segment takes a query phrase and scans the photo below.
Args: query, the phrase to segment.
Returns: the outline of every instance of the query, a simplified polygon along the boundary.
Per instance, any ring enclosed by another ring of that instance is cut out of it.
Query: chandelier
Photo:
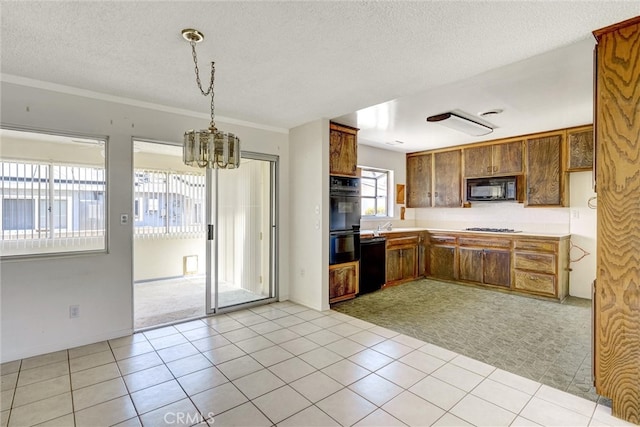
[[[211,77],[208,89],[204,90],[201,83],[195,46],[204,39],[204,35],[199,31],[194,29],[184,29],[181,34],[191,45],[196,77],[196,82],[203,96],[211,96],[211,119],[209,128],[202,130],[189,130],[184,133],[183,162],[188,165],[201,168],[222,169],[233,169],[239,167],[240,161],[240,139],[233,134],[219,131],[215,126],[214,87],[215,62],[211,61]]]

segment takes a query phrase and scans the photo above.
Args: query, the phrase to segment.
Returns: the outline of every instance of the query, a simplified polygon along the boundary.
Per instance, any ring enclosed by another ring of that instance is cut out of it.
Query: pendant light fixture
[[[189,130],[184,133],[183,162],[188,165],[201,168],[222,169],[231,169],[238,168],[240,163],[240,139],[233,134],[219,131],[215,125],[214,88],[215,62],[211,61],[211,75],[210,84],[206,92],[202,87],[199,71],[195,46],[204,39],[204,35],[199,31],[194,29],[184,29],[181,34],[191,45],[196,77],[196,82],[203,96],[211,96],[211,119],[209,128],[202,130]]]

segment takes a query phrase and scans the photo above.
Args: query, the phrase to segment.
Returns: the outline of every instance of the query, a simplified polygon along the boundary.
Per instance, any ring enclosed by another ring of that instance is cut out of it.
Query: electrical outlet
[[[120,224],[122,225],[124,225],[128,224],[129,220],[129,218],[128,214],[124,214],[124,213],[120,215]]]
[[[69,318],[76,318],[80,317],[80,309],[79,305],[70,305],[69,308]]]
[[[574,219],[579,219],[580,217],[580,211],[576,209],[575,209],[571,211],[573,220]]]

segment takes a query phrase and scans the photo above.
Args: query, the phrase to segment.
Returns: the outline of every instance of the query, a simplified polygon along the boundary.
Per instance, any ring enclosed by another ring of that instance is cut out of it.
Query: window
[[[366,168],[361,168],[361,207],[363,216],[389,216],[388,211],[388,194],[389,172],[385,170]]]
[[[105,141],[101,140],[1,129],[0,184],[0,215],[2,228],[0,232],[0,246],[3,256],[102,250],[106,249],[106,175],[104,155]]]
[[[136,236],[154,237],[173,236],[201,236],[204,232],[203,209],[205,198],[205,177],[204,172],[184,172],[158,171],[142,169],[135,169],[134,232]]]

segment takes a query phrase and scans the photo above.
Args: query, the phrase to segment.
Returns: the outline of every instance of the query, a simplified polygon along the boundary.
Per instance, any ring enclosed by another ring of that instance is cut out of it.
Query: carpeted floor
[[[591,377],[591,300],[568,297],[563,304],[489,290],[424,279],[385,289],[334,305],[335,310],[443,347],[497,367],[589,399],[607,403],[595,393]]]
[[[134,329],[141,329],[180,321],[205,315],[205,276],[200,275],[141,282],[136,282],[134,286]],[[260,300],[268,297],[239,288],[233,284],[221,283],[218,288],[219,307],[227,307],[238,304]]]

